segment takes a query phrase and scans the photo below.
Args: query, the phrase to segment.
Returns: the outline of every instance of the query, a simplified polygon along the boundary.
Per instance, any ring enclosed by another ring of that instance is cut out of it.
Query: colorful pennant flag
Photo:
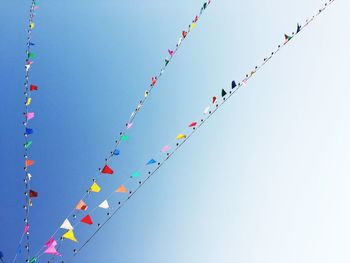
[[[153,159],[152,159],[148,161],[146,165],[148,165],[156,163],[157,162]]]
[[[33,160],[25,160],[25,166],[28,167],[34,165],[35,161]]]
[[[29,228],[29,224],[26,224],[24,228],[24,234],[26,234],[28,232]]]
[[[82,200],[80,200],[78,204],[76,206],[76,210],[81,210],[85,211],[89,208],[88,207],[84,201]]]
[[[81,219],[80,222],[90,225],[94,224],[93,223],[91,218],[90,215],[87,215]]]
[[[25,143],[24,146],[27,150],[28,149],[32,143],[32,141],[29,141]]]
[[[119,149],[115,149],[113,152],[113,155],[117,156],[120,155],[120,150]]]
[[[231,84],[231,88],[233,89],[237,86],[235,81],[233,80]]]
[[[30,128],[26,128],[26,130],[25,134],[28,135],[33,134],[34,130],[33,132],[33,129]]]
[[[113,174],[114,173],[112,169],[107,165],[105,165],[101,172],[101,173],[106,174]]]
[[[29,190],[29,196],[30,198],[34,198],[38,197],[38,192],[37,192],[33,190]]]
[[[116,192],[121,193],[128,193],[128,191],[124,185],[121,185],[116,191]]]
[[[51,246],[55,247],[57,244],[56,240],[52,237],[45,243],[46,248],[47,247],[53,247]]]
[[[130,138],[128,136],[124,134],[124,136],[123,134],[120,138],[121,141],[126,141]]]
[[[211,106],[209,106],[205,108],[203,112],[204,115],[205,113],[205,115],[209,113],[210,107]]]
[[[103,201],[99,206],[101,208],[105,209],[109,209],[109,204],[107,200]]]
[[[71,224],[68,219],[65,219],[61,226],[60,227],[61,229],[72,230],[74,229],[72,225]]]
[[[100,192],[101,189],[99,185],[95,182],[94,182],[90,188],[89,191],[92,192],[97,192],[95,193]]]
[[[27,98],[27,100],[25,104],[27,106],[29,106],[31,103],[32,99],[31,98]]]
[[[28,112],[26,115],[27,120],[29,120],[33,118],[34,118],[35,114],[34,112]]]
[[[140,175],[140,173],[138,172],[134,172],[131,177],[134,178],[141,176]]]
[[[73,230],[68,230],[62,237],[73,241],[76,242],[78,242],[74,235],[74,234]]]
[[[55,247],[56,246],[51,246],[47,248],[44,252],[44,254],[50,254],[55,256],[59,256],[62,254],[58,253],[58,252]]]
[[[170,150],[172,148],[168,145],[164,146],[161,150],[161,152],[166,152]]]
[[[195,127],[196,127],[197,123],[198,122],[192,122],[189,126],[190,128]]]
[[[38,90],[38,86],[34,85],[30,85],[30,91],[37,91]]]
[[[226,96],[227,94],[227,93],[223,88],[221,93],[222,97]]]
[[[186,135],[184,134],[180,134],[175,138],[178,140],[185,139],[186,137]]]

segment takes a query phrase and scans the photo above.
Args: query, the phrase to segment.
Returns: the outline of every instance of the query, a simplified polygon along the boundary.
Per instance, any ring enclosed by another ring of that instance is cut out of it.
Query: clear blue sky
[[[350,124],[348,120],[350,93],[348,86],[349,1],[336,0],[335,4],[286,48],[208,122],[152,179],[95,238],[73,262],[170,262],[211,262],[272,263],[349,262],[350,218],[349,169]],[[33,108],[37,115],[32,124],[35,131],[31,153],[37,164],[32,171],[32,185],[41,195],[34,203],[31,219],[32,252],[37,251],[63,220],[88,187],[122,127],[154,74],[158,73],[168,49],[174,47],[181,32],[199,11],[202,0],[96,1],[42,1],[36,17],[36,28],[33,36],[37,58],[31,72],[31,80],[41,88],[33,97]],[[232,79],[239,79],[273,50],[283,38],[283,34],[295,31],[296,23],[303,21],[323,5],[324,1],[278,0],[223,1],[215,0],[178,53],[138,118],[130,134],[130,141],[123,149],[123,156],[112,163],[118,175],[103,181],[102,188],[112,190],[129,173],[153,156],[166,143],[173,139],[194,118],[198,117],[213,95],[217,95],[222,88],[229,87]],[[10,0],[2,3],[0,52],[1,107],[0,116],[2,130],[1,143],[0,248],[10,263],[23,229],[23,160],[22,153],[23,69],[29,1]],[[75,232],[78,237],[86,236],[95,228],[83,225]],[[74,247],[68,240],[62,253],[69,255]],[[106,217],[102,214],[94,218],[98,221]]]

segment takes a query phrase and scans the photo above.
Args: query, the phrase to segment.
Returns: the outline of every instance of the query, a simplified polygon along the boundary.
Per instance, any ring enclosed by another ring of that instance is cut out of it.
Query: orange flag
[[[124,185],[121,185],[116,191],[116,192],[123,193],[127,193],[128,191]]]
[[[28,167],[28,166],[32,166],[35,162],[34,160],[26,160],[25,162],[25,166]]]
[[[82,200],[81,199],[77,205],[76,204],[76,209],[79,210],[81,210],[86,211],[88,207],[84,201]]]

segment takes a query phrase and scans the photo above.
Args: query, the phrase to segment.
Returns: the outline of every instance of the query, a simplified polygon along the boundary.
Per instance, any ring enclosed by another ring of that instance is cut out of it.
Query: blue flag
[[[147,164],[148,165],[156,163],[157,162],[153,159],[152,159],[148,161]]]

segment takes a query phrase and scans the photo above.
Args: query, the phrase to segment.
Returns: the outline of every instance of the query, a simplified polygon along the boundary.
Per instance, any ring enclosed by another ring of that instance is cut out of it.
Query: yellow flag
[[[191,30],[195,28],[196,27],[196,23],[192,23],[190,28]]]
[[[74,235],[74,232],[72,230],[68,230],[62,237],[68,239],[69,239],[75,242],[78,242]]]
[[[101,189],[99,185],[95,182],[94,182],[90,188],[90,191],[93,192],[100,192]]]
[[[35,25],[33,22],[30,22],[30,29],[34,29]]]
[[[185,139],[186,137],[186,135],[184,134],[180,134],[175,138],[178,140]]]
[[[26,104],[24,105],[29,106],[31,102],[31,98],[28,98]]]
[[[148,98],[149,92],[147,89],[144,94],[145,99],[147,96]]]

